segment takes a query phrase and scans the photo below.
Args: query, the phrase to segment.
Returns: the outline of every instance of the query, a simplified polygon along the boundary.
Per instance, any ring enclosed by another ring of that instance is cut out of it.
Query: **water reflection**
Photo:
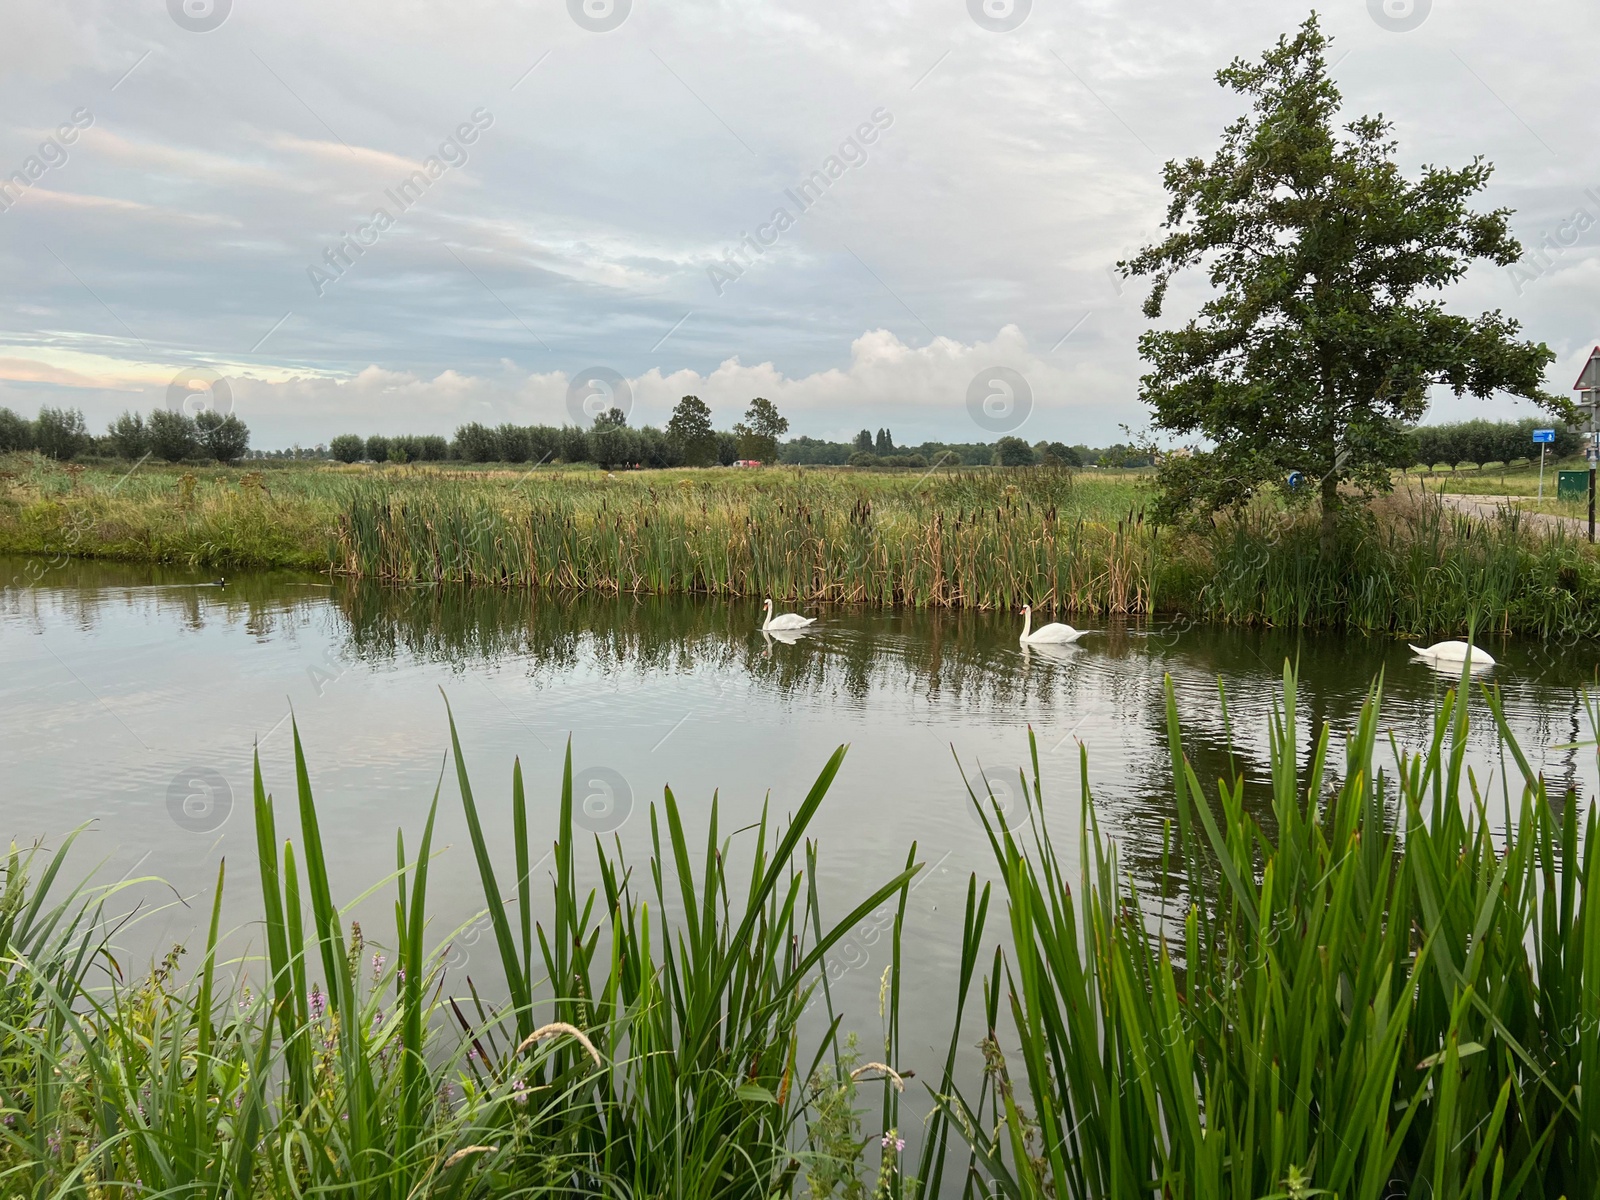
[[[491,589],[387,588],[295,574],[242,574],[221,587],[184,570],[70,562],[31,587],[0,590],[0,633],[11,669],[0,688],[8,712],[37,708],[33,729],[113,717],[123,730],[54,745],[16,725],[1,746],[14,794],[13,834],[59,834],[77,813],[117,821],[102,793],[165,792],[179,775],[221,771],[242,796],[249,753],[257,744],[280,756],[285,695],[315,732],[307,742],[338,750],[366,769],[364,788],[386,796],[415,782],[439,741],[410,731],[440,728],[439,685],[468,706],[475,687],[492,701],[475,718],[497,760],[532,743],[549,752],[575,730],[583,760],[622,774],[640,797],[664,783],[777,787],[816,767],[840,740],[856,741],[867,764],[839,786],[884,817],[883,846],[917,833],[970,849],[973,832],[951,746],[979,779],[1013,781],[1035,731],[1050,800],[1074,814],[1055,828],[1075,831],[1079,744],[1083,743],[1102,826],[1122,841],[1123,861],[1139,874],[1154,873],[1172,811],[1165,683],[1171,677],[1189,760],[1203,783],[1243,778],[1248,807],[1270,823],[1267,731],[1287,660],[1299,671],[1299,753],[1308,759],[1324,723],[1338,736],[1350,729],[1374,679],[1384,679],[1384,728],[1404,748],[1425,745],[1439,698],[1460,677],[1415,660],[1403,641],[1194,626],[1185,622],[1097,623],[1080,643],[1018,645],[1013,614],[827,608],[809,629],[762,632],[760,604],[711,598],[570,597]],[[1591,752],[1556,747],[1589,738],[1579,689],[1596,678],[1595,651],[1489,641],[1500,664],[1477,679],[1502,691],[1510,724],[1534,762],[1557,787],[1593,795],[1596,769]],[[1488,788],[1505,783],[1484,701],[1474,694],[1471,763]],[[81,791],[38,806],[67,777]],[[64,770],[62,754],[87,755]]]

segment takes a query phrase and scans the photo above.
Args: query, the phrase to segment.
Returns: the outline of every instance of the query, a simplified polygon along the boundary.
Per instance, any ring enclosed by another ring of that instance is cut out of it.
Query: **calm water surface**
[[[840,917],[902,864],[913,839],[927,869],[907,909],[907,1052],[944,1046],[967,877],[993,871],[956,762],[1011,792],[1033,728],[1063,853],[1077,855],[1080,742],[1102,823],[1137,874],[1155,871],[1168,804],[1163,678],[1172,675],[1199,775],[1212,780],[1228,771],[1218,679],[1228,694],[1237,765],[1257,784],[1267,776],[1265,730],[1287,657],[1300,665],[1303,745],[1313,724],[1348,730],[1374,676],[1386,671],[1385,725],[1405,748],[1424,743],[1445,681],[1394,641],[1189,627],[1186,623],[1106,624],[1076,649],[1023,653],[1010,615],[827,610],[814,635],[790,645],[762,639],[757,605],[364,588],[311,576],[255,575],[216,587],[190,572],[103,564],[72,564],[0,593],[0,799],[11,838],[55,846],[73,827],[88,826],[73,855],[106,882],[143,879],[117,899],[138,915],[120,937],[138,959],[201,936],[219,859],[227,857],[229,906],[239,950],[249,949],[257,901],[250,796],[251,751],[258,746],[268,790],[293,797],[291,710],[298,721],[340,898],[351,901],[393,869],[397,827],[415,846],[449,749],[445,702],[453,709],[488,827],[508,831],[511,763],[520,756],[536,821],[552,832],[563,757],[569,737],[586,827],[616,837],[640,869],[649,849],[648,807],[670,784],[692,831],[702,829],[715,793],[724,832],[794,808],[837,745],[851,747],[816,824],[828,916]],[[1597,787],[1593,751],[1552,748],[1590,737],[1580,689],[1595,680],[1600,651],[1490,641],[1513,728],[1547,776],[1589,798]],[[482,906],[452,773],[444,777],[433,894],[435,940],[451,939],[455,978],[493,976],[490,944],[471,922]],[[842,949],[836,991],[868,1045],[876,1038],[878,979],[887,961],[885,945],[867,934]],[[1480,700],[1471,762],[1497,797],[1502,776]],[[379,943],[392,920],[387,886],[353,910]],[[299,840],[291,808],[280,800],[279,831]],[[13,579],[23,564],[0,562],[0,579]]]

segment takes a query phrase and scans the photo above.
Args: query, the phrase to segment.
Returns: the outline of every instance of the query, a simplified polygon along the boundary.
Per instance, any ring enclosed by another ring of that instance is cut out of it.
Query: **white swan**
[[[1414,655],[1432,665],[1441,664],[1461,664],[1470,655],[1473,668],[1496,666],[1496,660],[1487,652],[1464,641],[1451,640],[1437,643],[1424,649],[1413,645],[1409,647]]]
[[[1021,611],[1025,618],[1025,623],[1019,641],[1024,644],[1074,643],[1088,631],[1080,631],[1067,624],[1051,623],[1042,626],[1037,630],[1031,630],[1031,606],[1024,606]]]
[[[794,613],[787,613],[776,616],[772,614],[773,602],[770,598],[764,603],[765,618],[761,627],[762,631],[775,631],[803,629],[813,624],[817,618],[803,617]]]

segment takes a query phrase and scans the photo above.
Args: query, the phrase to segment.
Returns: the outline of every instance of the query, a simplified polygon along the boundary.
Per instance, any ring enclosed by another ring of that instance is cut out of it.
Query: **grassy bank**
[[[1247,803],[1242,778],[1207,791],[1188,764],[1178,715],[1168,693],[1176,823],[1159,876],[1137,891],[1096,829],[1085,761],[1080,822],[1084,857],[1071,882],[1048,831],[1061,816],[1033,766],[1027,811],[1005,825],[981,796],[1006,912],[991,925],[992,887],[969,882],[947,1049],[927,1063],[899,1043],[904,900],[918,869],[915,849],[838,925],[823,922],[815,846],[805,837],[844,753],[835,754],[795,813],[744,832],[686,831],[670,791],[650,815],[655,849],[641,872],[595,841],[601,888],[579,892],[569,762],[553,828],[536,827],[519,770],[493,814],[473,796],[459,740],[450,802],[463,805],[505,991],[487,996],[443,972],[449,940],[428,930],[433,821],[397,836],[393,930],[346,927],[324,857],[304,755],[295,737],[299,844],[279,840],[278,809],[257,776],[254,805],[261,878],[259,958],[219,963],[221,873],[207,941],[185,974],[175,953],[142,979],[110,956],[110,894],[64,887],[63,854],[12,854],[0,895],[0,1167],[7,1195],[364,1196],[977,1196],[1529,1196],[1586,1195],[1600,1159],[1600,1098],[1580,1084],[1600,1068],[1600,873],[1594,812],[1549,794],[1501,723],[1498,735],[1512,785],[1490,798],[1462,768],[1467,708],[1446,697],[1430,743],[1383,772],[1378,763],[1379,692],[1370,696],[1337,764],[1325,729],[1309,754],[1299,744],[1290,676],[1271,734],[1271,794]],[[859,1049],[825,990],[830,947],[881,906],[891,914],[880,1033]],[[554,833],[553,919],[536,921],[531,860]],[[924,1125],[904,1118],[902,1087],[922,1088],[933,1113]],[[963,1070],[960,1048],[981,1039],[982,1062]],[[812,1000],[822,1004],[820,1024],[800,1020]]]
[[[671,471],[609,475],[589,470],[322,467],[243,472],[141,468],[130,475],[66,468],[35,458],[13,458],[0,495],[0,553],[27,556],[34,577],[65,554],[176,562],[200,568],[304,567],[400,585],[452,583],[537,590],[642,595],[685,594],[782,601],[992,609],[1021,606],[1065,614],[1184,614],[1198,620],[1339,628],[1420,636],[1480,629],[1562,638],[1591,637],[1600,625],[1600,559],[1571,535],[1449,513],[1410,483],[1369,511],[1352,511],[1326,554],[1311,515],[1269,495],[1242,515],[1193,530],[1155,530],[1142,519],[1150,481],[1146,475],[1036,469],[949,473],[877,473],[827,469]]]

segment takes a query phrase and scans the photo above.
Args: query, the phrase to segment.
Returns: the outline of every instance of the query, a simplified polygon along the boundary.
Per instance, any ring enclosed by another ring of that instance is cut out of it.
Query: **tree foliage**
[[[757,397],[750,402],[743,421],[736,423],[733,429],[739,443],[738,452],[740,458],[774,464],[778,459],[778,440],[789,428],[789,421],[780,415],[775,405],[767,398]]]
[[[1389,470],[1407,457],[1407,426],[1423,416],[1433,386],[1481,398],[1506,390],[1560,413],[1567,402],[1542,390],[1542,372],[1555,356],[1544,344],[1518,340],[1519,325],[1496,310],[1471,319],[1446,313],[1436,294],[1460,279],[1476,258],[1509,265],[1522,253],[1507,229],[1508,210],[1474,211],[1468,202],[1486,186],[1492,168],[1480,157],[1462,169],[1428,167],[1412,182],[1397,167],[1390,123],[1378,115],[1336,126],[1342,96],[1327,74],[1325,38],[1313,14],[1293,37],[1284,37],[1256,63],[1238,60],[1217,74],[1219,83],[1250,99],[1253,110],[1227,127],[1214,157],[1168,162],[1163,181],[1170,195],[1165,238],[1120,265],[1124,274],[1152,277],[1145,315],[1160,317],[1172,278],[1191,267],[1204,269],[1215,292],[1188,323],[1143,334],[1139,347],[1150,369],[1141,382],[1158,430],[1203,436],[1210,450],[1163,464],[1160,518],[1241,503],[1262,481],[1282,479],[1294,469],[1319,482],[1326,540],[1346,482],[1365,494],[1389,487]]]
[[[47,407],[41,407],[34,425],[34,446],[40,453],[62,461],[70,460],[88,448],[91,442],[81,410]]]
[[[666,436],[679,448],[685,464],[701,466],[717,461],[719,449],[717,435],[712,426],[711,413],[707,405],[696,396],[689,395],[683,397],[674,409],[666,427]]]

